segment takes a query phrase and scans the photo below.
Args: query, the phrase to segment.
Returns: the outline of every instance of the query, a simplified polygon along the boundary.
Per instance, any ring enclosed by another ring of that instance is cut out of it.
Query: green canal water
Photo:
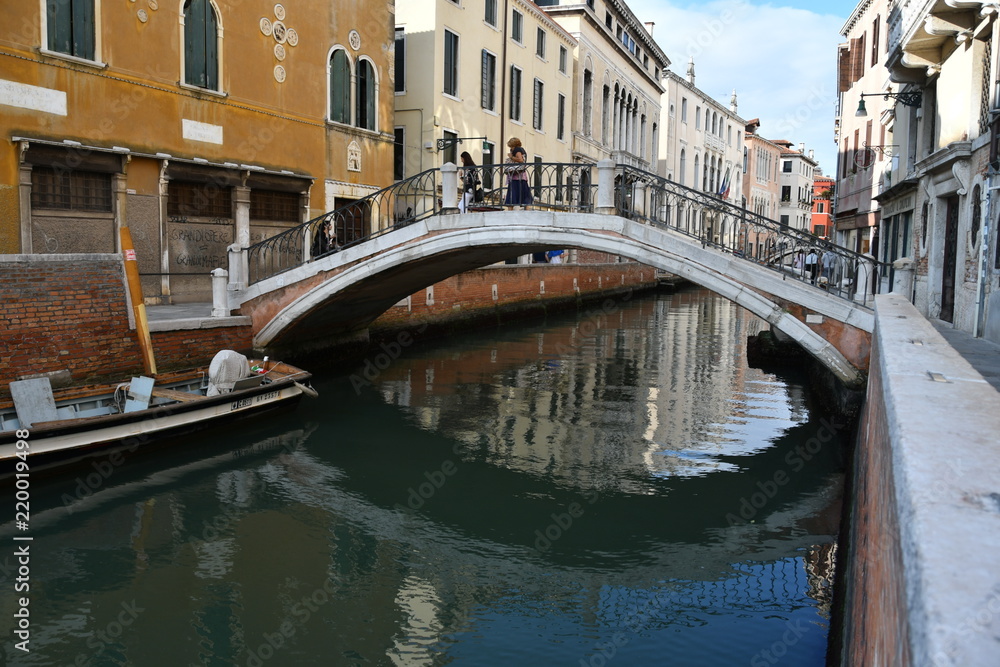
[[[821,418],[802,378],[769,374],[746,366],[745,337],[763,326],[756,318],[706,291],[607,300],[578,314],[434,341],[403,335],[371,351],[350,374],[317,373],[318,400],[304,400],[294,412],[205,432],[164,450],[126,453],[120,466],[102,457],[32,483],[31,494],[30,591],[15,594],[14,490],[2,488],[10,510],[0,528],[0,604],[6,665],[469,665],[526,666],[679,665],[823,665],[826,653],[847,433]],[[30,653],[17,650],[12,618],[20,596],[30,597]]]

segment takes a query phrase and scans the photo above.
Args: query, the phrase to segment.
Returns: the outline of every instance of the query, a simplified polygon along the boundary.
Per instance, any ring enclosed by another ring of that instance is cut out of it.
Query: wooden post
[[[149,331],[148,324],[134,248],[129,228],[123,226],[120,230],[121,245],[125,260],[124,265],[130,298],[135,318],[140,347],[142,351],[144,367],[147,374],[153,375],[157,374],[153,348]]]

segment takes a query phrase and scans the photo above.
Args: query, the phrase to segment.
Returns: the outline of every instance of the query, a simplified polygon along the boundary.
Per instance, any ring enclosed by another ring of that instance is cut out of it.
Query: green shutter
[[[72,53],[72,9],[70,0],[47,0],[47,20],[48,46],[49,50],[68,54]]]
[[[185,83],[196,86],[205,87],[205,52],[204,43],[205,27],[204,0],[188,0],[185,5]]]
[[[350,123],[350,78],[349,67],[346,54],[342,49],[333,53],[331,61],[331,81],[330,85],[331,97],[331,120],[342,123]]]
[[[94,0],[72,0],[73,48],[72,55],[90,60],[95,58],[94,17]]]
[[[208,0],[201,0],[204,10],[204,42],[205,46],[204,87],[213,90],[219,90],[218,71],[218,51],[217,28],[217,19],[213,8]]]

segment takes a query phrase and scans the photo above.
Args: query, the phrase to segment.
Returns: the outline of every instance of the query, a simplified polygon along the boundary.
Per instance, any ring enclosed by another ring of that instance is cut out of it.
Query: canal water
[[[12,524],[0,523],[3,627],[10,626],[17,595],[30,597],[30,653],[17,650],[13,628],[2,635],[7,665],[569,665],[823,665],[827,644],[846,443],[849,433],[821,417],[801,377],[771,374],[746,366],[744,339],[764,326],[755,317],[706,291],[609,299],[578,314],[432,341],[405,333],[372,350],[351,373],[314,378],[320,395],[287,414],[203,433],[167,450],[96,459],[32,485],[30,592],[14,594],[16,563]]]

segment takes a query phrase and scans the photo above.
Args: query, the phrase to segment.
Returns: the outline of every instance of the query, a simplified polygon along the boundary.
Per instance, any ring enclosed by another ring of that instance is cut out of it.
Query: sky
[[[811,1],[799,0],[707,0],[699,2],[656,0],[626,0],[640,22],[655,22],[653,38],[671,61],[670,70],[682,77],[686,76],[689,58],[694,57],[697,88],[728,107],[732,91],[736,89],[739,116],[745,120],[760,118],[759,134],[768,139],[785,139],[815,151],[815,157],[825,174],[833,174],[836,168],[836,147],[834,143],[834,121],[837,100],[835,76],[838,44],[847,40],[839,33],[858,3],[844,0]]]

